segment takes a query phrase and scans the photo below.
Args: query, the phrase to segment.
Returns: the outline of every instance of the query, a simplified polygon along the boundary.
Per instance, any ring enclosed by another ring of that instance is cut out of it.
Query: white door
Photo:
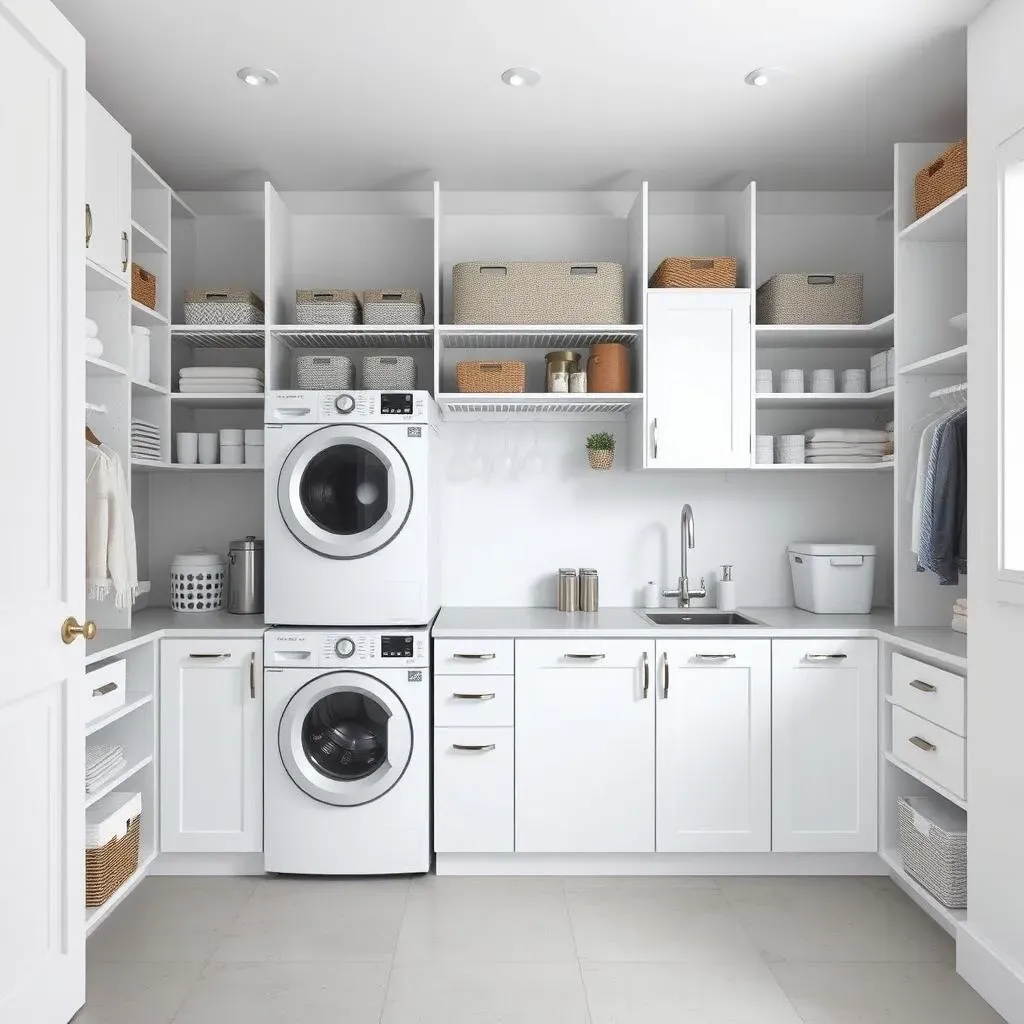
[[[160,770],[161,850],[165,852],[259,852],[262,848],[262,752],[263,660],[261,639],[166,639],[161,642],[160,671]]]
[[[868,639],[840,640],[801,639],[772,641],[773,852],[873,852],[877,850],[878,699],[876,641]]]
[[[84,358],[81,326],[84,315],[84,42],[51,4],[36,0],[0,0],[0,123],[5,147],[0,163],[0,194],[5,197],[0,265],[3,312],[0,342],[16,375],[0,404],[0,430],[5,439],[6,497],[0,504],[0,527],[7,543],[0,565],[0,620],[3,624],[4,667],[0,676],[0,881],[0,1021],[63,1024],[82,1006],[85,997],[84,930],[84,642],[61,643],[61,622],[85,612],[84,497]]]
[[[131,142],[129,134],[93,97],[87,96],[85,225],[87,258],[115,276],[124,279],[129,277],[129,255],[131,186],[130,181]]]
[[[657,851],[662,852],[768,852],[771,847],[771,649],[769,640],[725,640],[672,640],[658,643],[657,714]]]
[[[647,454],[645,465],[649,468],[727,468],[751,465],[752,353],[749,289],[703,290],[667,289],[649,291],[646,364]]]
[[[515,847],[517,852],[584,853],[654,851],[654,748],[653,645],[641,641],[596,639],[516,640],[515,661]]]

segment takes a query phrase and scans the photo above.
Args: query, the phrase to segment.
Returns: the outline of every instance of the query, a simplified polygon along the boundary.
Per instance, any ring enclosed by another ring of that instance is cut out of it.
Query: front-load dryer
[[[437,570],[438,525],[432,510],[438,492],[433,468],[438,452],[436,407],[428,392],[279,392],[268,395],[265,437],[265,617],[268,624],[372,626],[428,624],[439,608],[439,583]]]
[[[424,629],[358,630],[270,630],[265,634],[264,809],[265,870],[275,873],[350,875],[426,872],[430,864],[430,799],[429,742],[430,706],[429,630]]]

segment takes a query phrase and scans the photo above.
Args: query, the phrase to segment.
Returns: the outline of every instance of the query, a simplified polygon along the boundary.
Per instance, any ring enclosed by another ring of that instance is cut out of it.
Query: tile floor
[[[317,1024],[329,1020],[349,1024],[490,1024],[634,1024],[997,1024],[1002,1020],[953,972],[954,943],[887,880],[846,878],[592,879],[418,877],[407,879],[150,878],[96,932],[88,946],[88,1001],[75,1024]]]

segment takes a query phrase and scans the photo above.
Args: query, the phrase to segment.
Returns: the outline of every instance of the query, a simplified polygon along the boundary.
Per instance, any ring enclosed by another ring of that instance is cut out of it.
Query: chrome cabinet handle
[[[927,693],[931,693],[936,692],[936,686],[921,680],[916,679],[911,681],[910,682],[910,686],[920,691]]]
[[[695,654],[695,660],[700,662],[711,661],[719,661],[732,660],[736,658],[736,654]]]
[[[93,233],[93,216],[90,203],[86,203],[85,208],[85,244],[87,249],[89,247]]]
[[[644,651],[642,656],[643,676],[643,684],[642,693],[643,699],[647,699],[649,695],[649,685],[650,681],[649,676],[649,659],[646,651]]]
[[[831,653],[827,654],[813,653],[809,653],[805,655],[807,661],[819,661],[840,660],[844,660],[847,658],[847,654],[843,653]]]
[[[250,652],[249,679],[250,699],[256,699],[255,676],[255,652]]]
[[[122,248],[122,272],[127,271],[129,259],[129,245],[127,232],[123,231],[121,232]]]
[[[231,654],[225,653],[191,653],[187,656],[191,659],[222,659],[229,658]]]
[[[454,659],[465,660],[480,660],[487,661],[495,659],[496,654],[492,652],[490,653],[454,653],[450,656]]]
[[[105,695],[114,691],[118,688],[118,684],[115,682],[109,682],[92,690],[92,696],[98,696]]]
[[[936,745],[918,736],[911,736],[908,741],[923,751],[930,752],[934,751],[937,749]]]
[[[496,695],[495,693],[481,693],[477,694],[453,692],[451,696],[456,699],[485,701],[495,699]]]
[[[652,421],[652,444],[653,448],[652,457],[657,460],[658,456],[658,422],[656,416]]]
[[[663,655],[663,699],[667,699],[669,692],[669,673],[670,673],[668,656],[667,653]]]
[[[474,752],[486,752],[493,751],[496,747],[495,743],[474,745],[468,744],[462,744],[452,743],[452,749],[461,751]]]
[[[602,660],[607,656],[603,653],[567,653],[563,656],[568,659],[577,660]]]

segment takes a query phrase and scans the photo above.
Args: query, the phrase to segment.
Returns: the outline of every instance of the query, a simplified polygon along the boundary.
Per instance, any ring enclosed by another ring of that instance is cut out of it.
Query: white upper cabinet
[[[641,640],[612,640],[599,638],[516,641],[515,715],[515,852],[576,853],[653,852],[655,836],[654,645]]]
[[[669,289],[649,291],[646,362],[647,428],[645,468],[737,468],[751,465],[752,341],[750,322],[750,292],[745,289],[696,290]]]
[[[773,640],[772,645],[772,720],[773,852],[873,852],[877,850],[878,701],[876,641],[869,639],[827,640]]]
[[[112,275],[127,281],[130,276],[131,197],[131,139],[127,131],[90,95],[87,100],[86,161],[86,199],[85,222],[87,259]]]
[[[771,646],[769,640],[724,640],[671,640],[657,643],[658,659],[656,733],[657,765],[657,852],[768,852],[771,847]]]
[[[215,638],[211,639],[166,639],[161,641],[160,732],[161,849],[165,852],[258,852],[262,850],[262,755],[263,659],[261,638]]]

